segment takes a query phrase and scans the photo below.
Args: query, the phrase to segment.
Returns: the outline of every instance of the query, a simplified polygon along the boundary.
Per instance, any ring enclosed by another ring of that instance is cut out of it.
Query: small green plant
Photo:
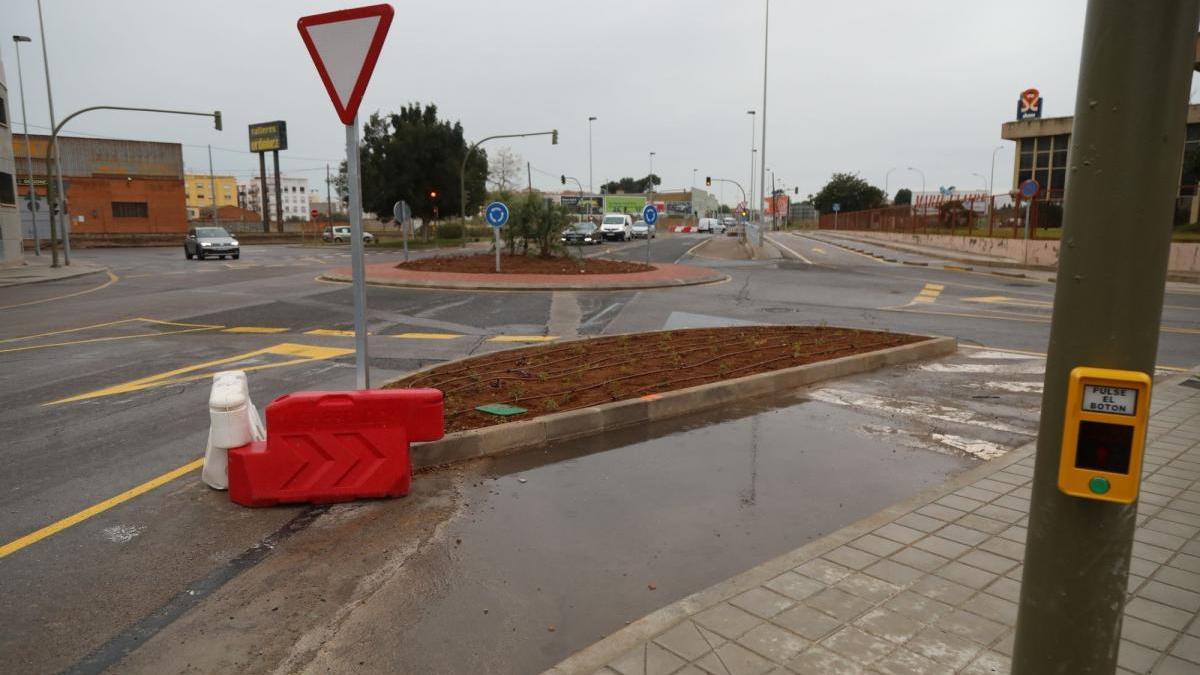
[[[545,400],[543,404],[543,408],[547,411],[554,411],[559,408],[559,404],[554,398],[550,398]]]

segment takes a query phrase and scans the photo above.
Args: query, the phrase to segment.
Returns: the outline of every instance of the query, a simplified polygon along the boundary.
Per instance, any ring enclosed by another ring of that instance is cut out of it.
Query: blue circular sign
[[[654,225],[658,219],[658,212],[656,208],[653,204],[647,204],[642,211],[643,220],[650,225]]]
[[[1023,196],[1027,198],[1033,198],[1040,192],[1040,186],[1036,180],[1032,179],[1027,179],[1020,184],[1020,191]]]
[[[832,210],[835,212],[839,212],[841,210],[841,206],[840,203],[834,203],[832,206]]]
[[[493,227],[498,228],[506,224],[509,218],[509,208],[502,202],[497,201],[489,204],[485,210],[485,217],[488,224]]]

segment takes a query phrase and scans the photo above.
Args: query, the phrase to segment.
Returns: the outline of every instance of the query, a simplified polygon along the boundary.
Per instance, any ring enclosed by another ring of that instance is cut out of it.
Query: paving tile
[[[906,547],[892,555],[889,559],[902,564],[919,569],[925,572],[932,572],[948,562],[947,558],[912,547]]]
[[[778,576],[764,584],[765,587],[782,594],[795,600],[801,600],[810,596],[823,589],[826,585],[814,579],[789,571]]]
[[[1016,525],[1000,533],[1000,536],[1004,538],[1018,543],[1024,546],[1027,540],[1027,527],[1020,525]]]
[[[883,607],[901,614],[921,623],[934,623],[942,616],[949,614],[954,608],[950,605],[906,589],[884,604]]]
[[[1009,631],[1008,634],[994,645],[992,646],[992,650],[1010,658],[1012,657],[1015,638],[1015,631]]]
[[[844,622],[847,622],[871,607],[871,603],[839,589],[835,588],[829,588],[807,599],[806,604]]]
[[[926,627],[905,644],[905,648],[909,649],[938,663],[956,669],[964,668],[978,654],[983,650],[980,646],[964,638],[943,631],[935,627]]]
[[[1172,656],[1200,665],[1200,638],[1184,635],[1176,644],[1170,652]]]
[[[1188,623],[1193,616],[1188,612],[1142,598],[1134,597],[1126,603],[1125,614],[1148,621],[1155,624],[1181,631]]]
[[[1024,557],[1024,545],[1001,537],[994,537],[982,542],[978,548],[1011,559],[1016,562],[1022,561]]]
[[[762,618],[769,618],[794,605],[795,601],[783,595],[761,587],[755,587],[738,595],[728,601],[729,603]]]
[[[972,486],[999,494],[1005,493],[1012,489],[1013,485],[994,480],[990,477],[981,479],[972,484]]]
[[[898,586],[905,586],[912,583],[924,575],[923,571],[889,560],[882,560],[865,569],[865,573]]]
[[[992,651],[988,651],[980,655],[969,665],[960,671],[960,675],[1009,675],[1011,668],[1011,658]]]
[[[989,571],[995,574],[1003,574],[1017,565],[1017,561],[985,551],[976,549],[965,554],[959,558],[960,562]]]
[[[977,515],[1007,523],[1014,523],[1025,515],[1025,513],[991,503],[981,507],[974,512]]]
[[[1121,631],[1121,637],[1136,643],[1161,651],[1166,649],[1175,639],[1179,635],[1176,630],[1150,623],[1132,616],[1126,615],[1123,619]]]
[[[1149,649],[1125,640],[1120,640],[1117,662],[1119,666],[1137,673],[1149,673],[1160,654],[1158,651]]]
[[[853,572],[847,568],[818,558],[806,562],[796,567],[793,571],[809,577],[828,585],[834,584]]]
[[[876,529],[873,533],[879,536],[904,544],[910,544],[925,535],[924,532],[898,524],[894,522]]]
[[[705,671],[693,665],[690,664],[672,674],[673,675],[708,675]]]
[[[1132,555],[1158,563],[1164,563],[1170,559],[1175,551],[1135,541],[1132,548]]]
[[[1028,498],[1022,498],[1011,493],[998,498],[993,503],[996,505],[1026,513],[1029,511],[1029,502]]]
[[[968,513],[983,505],[983,504],[992,499],[982,500],[968,498],[959,494],[950,494],[935,501],[934,504],[962,511]],[[1000,495],[992,495],[991,498],[997,497]]]
[[[901,587],[861,573],[856,573],[839,582],[835,587],[855,595],[873,604],[880,604],[900,591]]]
[[[1146,583],[1138,591],[1136,595],[1194,613],[1200,612],[1200,594],[1195,592],[1151,580]]]
[[[879,556],[846,546],[841,546],[823,555],[823,558],[834,563],[850,569],[859,570],[864,568],[878,560]]]
[[[956,558],[970,549],[967,545],[957,542],[935,535],[930,535],[913,544],[914,547],[946,558]]]
[[[911,586],[912,590],[927,597],[952,605],[957,605],[962,603],[974,593],[974,589],[937,575],[930,575],[920,580]]]
[[[696,623],[728,639],[734,639],[761,622],[758,618],[747,612],[731,605],[723,603],[701,611],[692,618]]]
[[[956,524],[950,524],[935,532],[938,536],[970,546],[976,546],[981,542],[988,538],[988,534],[984,532]]]
[[[984,588],[997,578],[997,574],[958,562],[954,561],[949,563],[938,571],[938,575],[972,589],[980,590]]]
[[[690,621],[685,621],[655,638],[655,642],[689,661],[694,660],[718,645],[711,645],[700,633],[697,627]]]
[[[800,605],[792,608],[778,615],[772,619],[773,622],[810,641],[817,641],[830,634],[837,628],[842,625],[842,621],[834,618],[825,613],[804,605]]]
[[[874,665],[873,670],[885,675],[954,675],[954,670],[950,667],[939,664],[925,657],[900,647]]]
[[[733,642],[729,642],[716,649],[714,653],[726,669],[729,675],[762,675],[773,669],[773,665],[771,661]]]
[[[1154,574],[1163,567],[1158,563],[1142,558],[1132,557],[1130,563],[1130,573],[1140,576],[1146,577]]]
[[[1015,625],[1018,607],[1018,602],[996,597],[985,592],[975,596],[964,603],[962,608],[984,618],[995,620],[1007,625]]]
[[[850,625],[838,631],[821,641],[821,645],[834,652],[865,665],[869,665],[891,652],[896,646],[892,643],[871,635]]]
[[[1167,563],[1171,567],[1184,570],[1190,572],[1200,574],[1200,557],[1183,554],[1178,554]]]
[[[900,525],[926,533],[931,532],[943,526],[945,523],[941,520],[913,512],[900,517],[894,521]]]
[[[982,481],[977,481],[972,484],[955,491],[954,495],[971,499],[984,503],[989,502],[1009,491],[1006,489],[997,491],[988,489],[982,484]]]
[[[1020,583],[1006,577],[1001,577],[985,588],[985,592],[1014,603],[1019,603],[1020,587]]]
[[[1009,525],[1006,522],[982,516],[976,513],[970,513],[958,520],[955,524],[990,534],[995,534],[1006,529]]]
[[[1158,568],[1153,577],[1158,581],[1184,589],[1200,589],[1200,574],[1186,571],[1175,567],[1167,566],[1163,566]]]
[[[961,636],[971,640],[983,646],[989,645],[997,638],[1007,630],[1006,626],[997,622],[966,611],[959,610],[941,618],[937,623],[937,627],[946,632]]]
[[[798,655],[802,651],[809,646],[809,642],[788,631],[770,624],[762,624],[752,629],[737,640],[739,644],[760,655],[782,664]]]
[[[859,675],[865,672],[864,668],[857,663],[819,646],[814,646],[799,655],[786,664],[789,669],[796,673],[803,675]]]
[[[928,504],[915,510],[915,513],[927,516],[949,523],[963,516],[966,512],[961,510],[937,504]]]
[[[1134,537],[1135,541],[1141,542],[1168,549],[1173,551],[1178,550],[1188,541],[1183,537],[1160,532],[1146,528],[1139,528],[1135,533]]]
[[[902,548],[902,544],[878,536],[873,534],[869,534],[848,543],[850,546],[860,550],[865,551],[879,557],[885,557]]]
[[[854,625],[866,632],[894,643],[900,644],[912,637],[922,626],[919,622],[898,612],[882,608],[875,608],[865,613],[855,621]]]
[[[1196,675],[1196,664],[1185,661],[1174,657],[1168,656],[1154,669],[1153,675]]]

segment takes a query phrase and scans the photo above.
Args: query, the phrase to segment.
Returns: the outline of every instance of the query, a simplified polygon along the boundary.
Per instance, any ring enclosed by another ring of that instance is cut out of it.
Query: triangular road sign
[[[393,18],[393,8],[386,3],[302,17],[297,25],[303,40],[314,62],[341,121],[348,126],[353,122]]]

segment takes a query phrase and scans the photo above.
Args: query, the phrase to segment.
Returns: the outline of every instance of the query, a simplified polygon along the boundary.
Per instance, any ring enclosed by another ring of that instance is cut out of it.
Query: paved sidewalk
[[[24,258],[25,264],[8,267],[0,268],[0,287],[37,283],[72,278],[105,271],[107,267],[81,262],[74,262],[69,266],[63,266],[60,253],[60,267],[56,268],[51,267],[51,254],[47,248],[40,256],[35,256],[31,251],[26,253]]]
[[[604,675],[813,673],[948,674],[1008,673],[1010,665],[1033,463],[1031,445],[974,469],[912,499],[658,611],[574,655],[548,672],[553,674],[600,673]],[[1200,400],[1200,376],[1167,378],[1155,387],[1119,660],[1121,673],[1200,673]]]

